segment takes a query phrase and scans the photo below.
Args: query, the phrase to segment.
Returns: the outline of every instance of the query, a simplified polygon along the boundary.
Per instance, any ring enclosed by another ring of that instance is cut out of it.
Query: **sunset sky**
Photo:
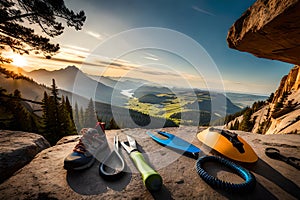
[[[255,2],[254,0],[190,0],[186,1],[172,0],[157,0],[153,1],[145,0],[65,0],[66,6],[75,11],[84,10],[87,18],[82,30],[78,31],[66,27],[64,32],[61,36],[52,39],[52,43],[59,43],[61,47],[60,52],[50,60],[30,56],[26,56],[13,64],[23,67],[27,71],[42,68],[52,70],[64,68],[70,65],[75,65],[86,73],[94,75],[119,76],[141,78],[158,83],[180,86],[182,79],[193,87],[205,88],[205,83],[222,80],[226,91],[234,91],[248,93],[270,94],[275,91],[282,76],[288,73],[292,65],[281,62],[257,58],[251,54],[229,49],[226,42],[227,33],[232,24],[238,19],[245,10]],[[162,32],[162,34],[149,33],[148,29],[143,30],[146,26]],[[210,69],[213,67],[217,68],[210,71],[211,77],[205,77],[205,67]],[[128,34],[134,35],[135,42],[128,39]],[[147,45],[153,44],[153,48],[147,48],[144,43],[146,38]],[[194,59],[199,61],[195,66],[190,62]],[[193,42],[197,48],[190,47],[189,42]],[[170,38],[170,49],[165,45]],[[110,45],[104,51],[104,45]],[[215,70],[219,72],[220,76],[216,75]],[[131,50],[123,53],[123,49]],[[215,74],[217,80],[213,80]],[[184,51],[182,55],[177,54]]]

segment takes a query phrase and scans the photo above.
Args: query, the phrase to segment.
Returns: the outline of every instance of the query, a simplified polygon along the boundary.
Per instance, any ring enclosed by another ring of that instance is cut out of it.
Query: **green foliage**
[[[227,115],[225,118],[225,124],[227,124],[232,121],[235,120],[233,125],[232,123],[229,129],[234,130],[240,130],[249,132],[252,131],[253,128],[255,123],[255,119],[251,120],[252,114],[256,112],[262,108],[264,105],[265,107],[265,102],[263,101],[257,101],[252,104],[251,108],[249,107],[247,107],[240,111],[232,115]],[[243,119],[239,124],[239,122],[236,118],[242,115],[243,115]],[[261,127],[259,131],[263,132],[263,127]],[[265,122],[264,124],[266,124]]]
[[[59,50],[59,45],[51,44],[49,39],[35,33],[34,30],[27,25],[25,27],[25,21],[29,24],[36,24],[41,28],[42,32],[51,37],[57,36],[63,33],[64,28],[61,22],[65,21],[68,27],[73,27],[77,30],[80,30],[86,18],[84,13],[82,10],[77,14],[70,10],[66,7],[63,0],[48,1],[40,0],[2,0],[0,3],[1,12],[0,17],[0,48],[3,49],[9,48],[15,52],[22,54],[29,54],[29,52],[42,53],[48,58]],[[0,53],[0,62],[11,62],[11,59],[3,58]]]
[[[276,112],[283,108],[284,104],[285,100],[286,101],[288,94],[289,93],[285,91],[285,93],[284,91],[281,97],[278,102],[275,103],[277,104],[275,104],[273,112]]]
[[[163,96],[158,96],[154,94],[148,94],[146,95],[145,95],[139,98],[139,102],[144,103],[157,104],[161,104],[165,101],[171,98],[168,96],[169,97]]]
[[[265,102],[263,101],[256,101],[258,102],[254,102],[252,105],[252,112],[254,113],[262,108],[265,104]]]
[[[62,97],[62,100],[59,106],[58,119],[60,126],[60,135],[61,133],[62,137],[68,135],[76,134],[76,130],[74,122],[72,118],[72,111],[68,110],[68,106],[67,105],[64,97]]]
[[[168,118],[155,116],[138,111],[126,108],[114,106],[108,104],[97,102],[95,102],[95,108],[97,112],[98,120],[98,121],[105,122],[106,126],[106,128],[110,129],[109,124],[110,126],[110,121],[113,117],[119,128],[131,128],[142,127],[146,126],[150,128],[169,127],[173,127],[178,126],[174,121]]]
[[[275,104],[274,108],[273,113],[279,111],[283,106],[283,101],[281,98],[280,101]]]
[[[13,130],[26,131],[31,132],[37,130],[40,126],[38,118],[35,114],[30,112],[27,108],[30,107],[28,104],[21,99],[21,93],[19,90],[15,90],[12,94],[7,93],[6,89],[0,88],[0,129],[6,129]]]
[[[50,97],[45,91],[44,93],[44,97],[42,101],[43,103],[42,110],[43,108],[43,116],[44,132],[43,134],[48,141],[53,145],[60,139],[65,136],[73,134],[76,134],[76,130],[74,122],[72,116],[72,108],[70,104],[66,101],[64,97],[60,98],[58,92],[54,78]]]
[[[271,116],[275,119],[280,117],[284,115],[293,111],[294,109],[295,111],[295,107],[294,106],[292,107],[286,106],[288,107],[284,107],[280,110],[276,111],[273,112]]]
[[[68,112],[69,114],[70,112],[70,117],[73,121],[74,117],[73,119],[73,113],[71,104],[70,104],[68,96],[66,96],[66,102],[65,100],[66,105],[65,103],[66,109]]]
[[[74,111],[74,122],[77,129],[77,130],[81,130],[83,127],[82,123],[81,125],[81,121],[80,119],[78,105],[76,101]]]
[[[84,116],[84,112],[82,107],[80,108],[79,119],[79,125],[83,128],[84,123],[85,121]],[[80,130],[82,129],[77,129]]]
[[[240,124],[238,119],[236,119],[232,125],[231,123],[231,127],[228,129],[233,130],[239,130],[239,128]]]
[[[267,102],[272,103],[272,102],[274,98],[274,93],[271,93],[268,99],[267,98]]]
[[[88,106],[85,112],[84,119],[84,127],[88,128],[92,128],[95,127],[97,121],[97,117],[96,115],[94,103],[92,99],[92,97],[89,101]]]
[[[257,132],[259,134],[264,134],[265,133],[265,129],[266,121],[264,120],[261,124],[260,122]]]
[[[297,134],[298,133],[297,129],[295,130],[288,133],[289,134]]]
[[[115,121],[114,118],[111,118],[108,129],[119,129],[119,127]]]
[[[251,119],[252,113],[253,115],[253,110],[250,108],[248,108],[243,115],[243,119],[240,124],[239,126],[239,130],[245,131],[247,132],[251,132],[254,125],[254,123]]]
[[[21,102],[16,99],[12,99],[9,104],[11,112],[12,112],[12,119],[10,122],[10,127],[15,130],[31,131],[31,120],[29,114],[21,103]]]
[[[6,69],[0,66],[0,73],[6,75],[6,78],[10,78],[18,80],[19,79],[28,81],[28,82],[36,84],[44,87],[50,89],[49,87],[48,87],[43,84],[39,84],[33,80],[34,79],[28,77],[21,74],[17,74],[14,72]],[[0,58],[1,60],[1,56],[0,54]]]
[[[287,104],[285,106],[283,103],[287,97],[286,95],[285,97],[283,97],[281,101],[280,101],[276,104],[275,105],[274,110],[271,116],[271,117],[275,119],[280,117],[288,113],[293,111],[297,105],[298,104],[292,104],[293,100],[289,100]]]
[[[249,109],[249,107],[247,107],[241,110],[242,111],[237,112],[234,114],[228,115],[226,116],[223,124],[218,124],[221,125],[228,124],[229,122],[242,115],[246,112],[247,109]],[[233,129],[236,130],[238,129]]]

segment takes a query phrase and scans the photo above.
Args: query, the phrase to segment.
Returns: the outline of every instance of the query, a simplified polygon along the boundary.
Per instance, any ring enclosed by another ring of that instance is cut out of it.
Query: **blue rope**
[[[211,186],[214,188],[219,189],[225,190],[231,192],[239,193],[248,192],[253,190],[256,184],[256,180],[253,174],[247,170],[240,166],[226,159],[220,157],[210,156],[203,156],[198,159],[196,163],[196,170],[200,177]],[[231,169],[239,175],[245,180],[243,183],[237,184],[232,183],[224,181],[221,180],[209,174],[203,169],[203,164],[206,162],[217,162]]]

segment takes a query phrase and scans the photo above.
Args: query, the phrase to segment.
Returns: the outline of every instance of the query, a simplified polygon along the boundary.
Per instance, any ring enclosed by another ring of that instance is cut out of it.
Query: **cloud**
[[[159,59],[159,57],[153,54],[149,53],[145,53],[146,56],[142,57],[149,60],[158,61]]]
[[[102,40],[103,38],[101,34],[90,31],[85,31],[85,33],[97,39]]]
[[[216,15],[210,12],[200,8],[196,6],[192,6],[192,10],[193,9],[201,13],[203,13],[211,16],[215,16]]]
[[[76,50],[82,52],[90,52],[90,50],[86,48],[81,47],[73,45],[63,45],[63,48],[66,49]]]
[[[94,63],[99,65],[103,67],[106,67],[116,69],[128,70],[132,70],[138,67],[136,66],[135,66],[128,61],[122,60],[112,60],[114,61],[107,60],[107,61],[100,59],[98,59],[94,61]]]
[[[61,58],[53,57],[49,60],[52,61],[54,61],[64,63],[72,64],[72,65],[76,64],[83,65],[96,66],[100,66],[99,64],[86,62],[79,60],[69,59]],[[44,59],[46,58],[40,57],[38,58],[40,59]],[[104,67],[103,65],[102,67]]]
[[[158,61],[160,59],[157,58],[146,56],[144,58],[149,60]]]
[[[79,58],[81,60],[85,59],[89,54],[90,56],[90,51],[89,49],[76,46],[72,45],[63,45],[61,49],[60,50],[60,57],[71,57],[75,59],[75,58]]]
[[[100,63],[107,66],[122,67],[123,65],[123,64],[116,62],[102,61],[97,61]]]
[[[136,71],[144,74],[148,76],[151,75],[158,76],[162,77],[161,76],[177,77],[178,79],[179,74],[174,72],[172,72],[169,70],[163,70],[157,69],[153,70],[153,68],[144,66],[140,66],[142,67],[136,67],[135,70]]]

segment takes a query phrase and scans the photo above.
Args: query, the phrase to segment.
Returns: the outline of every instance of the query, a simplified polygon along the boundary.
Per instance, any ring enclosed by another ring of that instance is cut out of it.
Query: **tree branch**
[[[3,19],[5,20],[1,22],[3,23],[4,22],[7,22],[20,19],[26,17],[33,16],[37,14],[38,13],[33,12],[35,13],[28,13],[20,15],[18,15],[6,18],[7,19]]]

